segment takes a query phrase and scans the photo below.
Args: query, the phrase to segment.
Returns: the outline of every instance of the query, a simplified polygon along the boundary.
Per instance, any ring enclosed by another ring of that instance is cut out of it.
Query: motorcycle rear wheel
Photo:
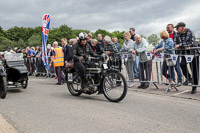
[[[67,82],[67,86],[70,93],[74,96],[80,96],[82,94],[81,89],[81,80],[80,75],[75,75],[75,77],[74,77],[72,82]]]

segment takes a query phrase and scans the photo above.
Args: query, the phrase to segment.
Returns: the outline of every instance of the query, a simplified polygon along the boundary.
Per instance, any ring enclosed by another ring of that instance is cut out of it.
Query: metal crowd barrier
[[[33,75],[38,76],[40,75],[45,76],[48,78],[54,77],[56,76],[55,69],[53,66],[53,64],[51,65],[50,70],[48,70],[45,68],[41,57],[37,57],[27,58],[25,56],[24,61],[24,62],[27,68],[29,75]],[[50,59],[52,58],[48,57],[48,61],[50,62]]]
[[[174,65],[172,68],[167,71],[166,70],[167,66],[168,67],[164,61],[164,54],[162,51],[159,56],[156,56],[149,52],[151,51],[147,51],[146,54],[149,60],[150,65],[144,65],[146,64],[139,65],[139,69],[144,69],[138,71],[140,72],[145,70],[144,74],[145,78],[150,77],[150,80],[146,81],[147,80],[141,80],[141,73],[139,73],[140,80],[138,80],[134,79],[134,82],[140,82],[149,83],[148,92],[152,87],[153,84],[158,90],[160,88],[159,84],[166,84],[167,86],[165,90],[166,94],[169,90],[171,85],[177,92],[178,90],[177,86],[183,86],[200,87],[199,80],[199,56],[200,52],[198,53],[194,53],[193,51],[195,50],[200,51],[200,47],[192,47],[194,48],[190,48],[190,50],[176,50],[176,54],[170,54],[171,59]],[[119,69],[125,77],[127,80],[128,78],[128,74],[124,65],[124,61],[127,56],[128,52],[120,52],[120,53],[115,56],[116,57],[111,57],[110,61],[108,62],[108,66],[112,66],[116,69]],[[179,83],[178,78],[181,75],[174,70],[179,67],[176,65],[180,63],[180,68],[179,68],[183,78],[179,78],[180,81],[181,79],[181,83]],[[168,76],[172,76],[170,77],[173,78],[173,83],[169,83]],[[162,75],[162,64],[165,63],[164,68],[165,66],[164,71]],[[171,74],[171,70],[174,71],[173,75],[169,75],[170,72]],[[148,75],[149,70],[151,75]],[[184,82],[188,80],[188,83]],[[165,55],[169,56],[169,54],[166,54]],[[178,51],[182,51],[183,52],[178,52]],[[120,54],[120,59],[119,57]]]

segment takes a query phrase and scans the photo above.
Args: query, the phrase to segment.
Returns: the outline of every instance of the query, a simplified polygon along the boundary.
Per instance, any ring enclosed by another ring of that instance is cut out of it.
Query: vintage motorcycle
[[[6,97],[7,93],[7,85],[6,74],[5,70],[3,66],[3,62],[4,61],[0,60],[0,98],[4,99]]]
[[[101,94],[103,93],[106,98],[111,102],[118,102],[124,99],[127,93],[127,85],[125,77],[116,69],[112,65],[108,65],[109,58],[108,55],[104,54],[102,54],[100,58],[90,57],[89,58],[90,61],[94,61],[97,67],[91,68],[87,68],[87,64],[86,67],[86,76],[89,92],[89,94],[93,94],[98,93],[96,94]],[[74,68],[66,68],[66,76],[67,86],[70,93],[74,96],[78,96],[85,92],[82,91],[81,84],[81,78],[79,72]]]

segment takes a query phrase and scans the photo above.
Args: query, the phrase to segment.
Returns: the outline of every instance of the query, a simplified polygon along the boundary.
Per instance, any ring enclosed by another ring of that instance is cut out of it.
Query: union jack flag
[[[48,35],[49,31],[50,21],[51,16],[47,14],[44,14],[42,20],[42,57],[43,63],[45,67],[45,68],[49,70],[49,68],[47,56],[47,49],[46,47]]]

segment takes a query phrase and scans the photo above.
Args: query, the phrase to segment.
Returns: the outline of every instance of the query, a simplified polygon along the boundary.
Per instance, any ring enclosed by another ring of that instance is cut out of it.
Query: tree
[[[50,29],[48,38],[47,42],[48,40],[48,43],[53,43],[54,41],[58,41],[60,44],[60,42],[62,38],[66,38],[69,39],[77,37],[73,34],[73,32],[72,28],[71,28],[66,25],[62,25],[58,28],[54,28]]]
[[[141,34],[140,36],[145,39],[147,39],[147,37],[145,35]]]
[[[105,37],[106,35],[111,36],[111,35],[112,34],[107,31],[102,29],[99,29],[94,33],[96,37],[98,34],[102,34],[102,37]]]
[[[33,33],[31,34],[37,34],[42,36],[42,26],[38,26],[38,27],[33,28]]]
[[[21,48],[27,47],[26,46],[26,45],[23,39],[20,38],[19,40],[14,47]]]
[[[0,36],[4,36],[4,31],[0,25]]]
[[[29,47],[34,46],[36,47],[37,46],[42,46],[42,36],[38,34],[35,34],[31,36],[28,40],[28,46],[31,46]]]
[[[4,37],[1,37],[0,35],[0,45],[1,43],[0,47],[0,51],[2,51],[7,50],[8,46],[12,47],[13,48],[16,44],[16,42],[14,42]]]
[[[158,38],[156,34],[153,34],[151,35],[147,38],[150,44],[153,44],[151,45],[156,46],[159,42],[160,38]]]

